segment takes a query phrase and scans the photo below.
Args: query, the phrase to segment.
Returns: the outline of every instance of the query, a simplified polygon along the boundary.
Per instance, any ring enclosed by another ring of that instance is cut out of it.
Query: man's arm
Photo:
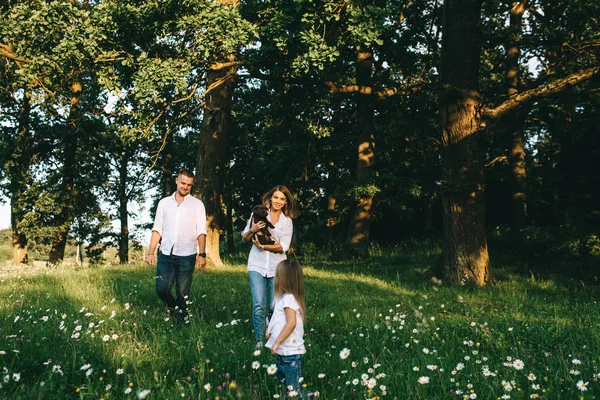
[[[156,231],[152,231],[152,234],[148,250],[148,254],[146,258],[146,263],[149,265],[154,265],[155,260],[155,256],[154,253],[159,242],[161,238],[161,235]]]
[[[196,265],[199,271],[200,270],[206,267],[206,239],[207,235],[206,222],[206,211],[203,203],[200,200],[200,204],[198,212],[196,214],[196,226],[197,242],[198,252],[204,255],[204,256],[197,255],[196,259]]]
[[[198,249],[199,249],[199,253],[204,254],[205,254],[206,242],[206,234],[200,234],[197,239]],[[206,266],[206,257],[199,255],[197,256],[196,265],[198,269],[199,270],[204,269]]]
[[[162,199],[158,205],[155,216],[154,225],[152,229],[151,238],[148,250],[148,254],[146,258],[146,263],[149,265],[154,265],[155,259],[154,253],[162,236],[163,230],[163,204]]]

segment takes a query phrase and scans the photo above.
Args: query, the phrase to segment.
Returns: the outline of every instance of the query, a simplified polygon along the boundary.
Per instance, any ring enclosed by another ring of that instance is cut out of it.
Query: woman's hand
[[[264,245],[262,245],[259,241],[257,236],[256,235],[252,237],[252,243],[256,246],[262,251],[264,250]]]
[[[245,232],[243,236],[242,235],[242,240],[244,243],[248,243],[252,238],[253,243],[254,242],[253,238],[257,232],[258,232],[265,227],[266,227],[266,223],[263,221],[259,221],[258,223],[254,223],[253,218],[251,218],[250,222],[251,224],[249,230]]]
[[[250,230],[253,234],[258,232],[266,226],[266,224],[264,221],[260,221],[257,223],[252,222]]]

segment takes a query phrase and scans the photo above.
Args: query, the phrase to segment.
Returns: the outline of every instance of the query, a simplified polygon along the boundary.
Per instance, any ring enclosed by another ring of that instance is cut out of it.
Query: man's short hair
[[[194,173],[187,169],[183,169],[179,172],[178,176],[182,176],[181,175],[185,176],[189,178],[195,179],[195,177]]]

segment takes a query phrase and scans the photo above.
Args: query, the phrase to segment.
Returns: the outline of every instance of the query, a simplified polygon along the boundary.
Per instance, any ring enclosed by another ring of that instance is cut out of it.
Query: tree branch
[[[4,44],[0,43],[0,56],[4,57],[17,62],[25,63],[29,63],[30,61],[29,59],[21,57],[18,57],[14,52],[12,44]]]
[[[376,89],[371,86],[350,85],[340,86],[335,85],[332,81],[328,81],[323,84],[329,88],[330,93],[334,94],[338,93],[345,94],[353,94],[358,93],[366,95],[372,95],[381,98],[385,98],[397,95],[407,95],[417,93],[425,84],[425,82],[421,81],[403,89],[391,88],[386,88]]]
[[[333,94],[359,94],[375,96],[379,98],[385,98],[397,95],[408,95],[416,93],[425,86],[427,82],[421,80],[417,80],[411,85],[403,89],[391,88],[381,88],[377,89],[372,86],[350,85],[337,85],[331,81],[325,81],[305,79],[284,78],[274,77],[256,70],[250,70],[247,76],[267,81],[275,81],[288,84],[305,85],[310,85],[319,87],[326,87]]]
[[[521,105],[538,98],[550,96],[559,93],[568,88],[576,85],[591,78],[600,72],[600,67],[593,67],[591,68],[583,69],[576,72],[565,77],[536,88],[528,90],[511,97],[495,108],[486,110],[483,115],[486,119],[498,119],[508,112]]]
[[[245,61],[232,61],[230,62],[217,62],[213,64],[209,67],[209,70],[211,70],[215,71],[231,67],[235,67],[245,65]]]

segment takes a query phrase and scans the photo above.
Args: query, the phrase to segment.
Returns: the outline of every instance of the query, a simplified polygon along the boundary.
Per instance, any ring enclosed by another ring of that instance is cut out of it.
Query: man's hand
[[[154,253],[149,253],[146,257],[145,261],[146,261],[147,264],[151,266],[154,265],[155,257]]]
[[[206,268],[206,266],[207,262],[205,257],[202,257],[198,255],[196,259],[196,266],[199,271],[205,268]]]

